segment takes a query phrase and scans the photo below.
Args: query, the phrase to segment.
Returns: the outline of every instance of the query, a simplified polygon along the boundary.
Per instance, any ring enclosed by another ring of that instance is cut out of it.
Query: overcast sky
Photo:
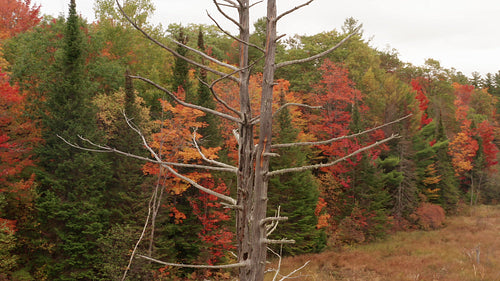
[[[340,28],[346,18],[353,17],[363,23],[364,37],[371,40],[371,45],[379,49],[394,48],[399,52],[401,60],[417,65],[423,65],[426,58],[437,59],[444,68],[454,68],[469,76],[475,70],[482,74],[499,72],[500,68],[500,1],[496,0],[352,0],[345,1],[327,0],[316,0],[308,6],[288,16],[278,26],[278,33],[309,35]],[[152,23],[160,23],[165,27],[171,23],[199,23],[212,24],[206,15],[206,11],[215,16],[217,13],[211,0],[152,0],[156,8]],[[40,4],[42,13],[52,15],[67,14],[69,0],[33,0],[32,2]],[[76,0],[78,12],[90,21],[94,19],[93,0]],[[277,0],[279,11],[284,11],[308,1],[306,0]],[[252,12],[254,20],[264,15],[265,8],[262,2]],[[229,27],[230,23],[218,16],[216,18]]]

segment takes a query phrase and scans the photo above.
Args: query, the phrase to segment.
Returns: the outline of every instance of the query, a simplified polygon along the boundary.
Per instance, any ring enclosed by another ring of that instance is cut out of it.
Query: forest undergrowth
[[[482,206],[463,209],[459,215],[447,218],[444,227],[438,230],[430,231],[423,231],[397,232],[380,241],[358,246],[347,246],[340,249],[332,249],[319,254],[313,254],[284,258],[281,267],[281,274],[286,275],[310,260],[309,264],[296,275],[296,280],[331,280],[368,281],[402,280],[415,281],[419,280],[466,281],[486,280],[491,281],[500,280],[500,205],[492,206]],[[269,275],[267,280],[272,280],[273,276]]]

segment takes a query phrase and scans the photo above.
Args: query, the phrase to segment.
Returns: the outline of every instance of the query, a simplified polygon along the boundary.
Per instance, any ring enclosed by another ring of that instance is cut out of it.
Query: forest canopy
[[[375,49],[364,35],[357,20],[347,17],[343,26],[318,34],[269,39],[272,24],[264,17],[254,23],[254,32],[245,37],[224,32],[216,25],[172,24],[165,28],[149,23],[154,7],[149,0],[124,0],[123,12],[112,0],[96,0],[96,22],[89,22],[79,17],[75,1],[70,1],[68,18],[44,16],[29,0],[0,0],[0,280],[198,280],[203,279],[232,280],[239,268],[247,265],[244,254],[254,255],[239,241],[254,228],[243,224],[241,198],[246,198],[241,162],[247,157],[251,185],[261,181],[267,190],[262,217],[255,229],[263,228],[270,257],[306,254],[384,238],[389,232],[440,228],[446,215],[452,215],[465,204],[497,204],[500,199],[498,164],[500,72],[469,77],[455,70],[443,68],[437,59],[428,59],[422,67],[401,61],[396,50]],[[168,264],[206,264],[206,268],[175,267]],[[246,103],[242,103],[242,85],[246,85]],[[236,265],[228,268],[209,268],[221,265]]]

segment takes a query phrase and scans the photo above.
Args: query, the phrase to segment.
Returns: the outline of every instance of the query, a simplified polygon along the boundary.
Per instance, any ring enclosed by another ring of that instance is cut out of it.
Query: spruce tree
[[[387,187],[384,183],[384,179],[389,175],[376,165],[369,155],[363,154],[360,158],[347,174],[350,179],[350,185],[351,187],[349,191],[352,195],[352,207],[350,215],[359,219],[358,225],[360,225],[366,239],[372,239],[380,237],[384,235],[386,231],[390,200],[390,195]],[[357,101],[355,101],[351,110],[351,119],[349,125],[349,132],[356,133],[365,130],[362,120]],[[356,142],[367,142],[367,136],[358,137]]]
[[[457,182],[448,152],[448,147],[449,141],[444,133],[443,125],[440,117],[438,124],[434,121],[423,127],[419,133],[414,137],[414,148],[416,152],[415,158],[417,169],[417,185],[421,194],[425,195],[430,203],[440,204],[445,210],[452,210],[458,201],[460,195]]]
[[[109,159],[112,163],[113,171],[112,181],[110,181],[108,206],[113,213],[113,222],[120,224],[136,220],[143,202],[141,184],[145,181],[145,177],[142,171],[143,161],[114,154],[108,154]],[[133,86],[132,80],[129,76],[129,72],[127,69],[125,80],[125,99],[124,108],[117,113],[116,120],[116,133],[109,138],[108,145],[122,151],[125,151],[136,155],[147,156],[146,151],[143,147],[142,140],[138,134],[129,127],[125,118],[129,119],[130,123],[134,126],[141,128],[144,122],[139,113],[140,110],[136,103],[136,93]]]
[[[281,175],[270,179],[269,186],[269,215],[273,216],[278,207],[280,208],[280,216],[288,217],[288,221],[280,222],[276,232],[270,236],[276,239],[282,238],[285,232],[287,238],[295,240],[295,244],[287,245],[283,247],[283,254],[295,255],[305,253],[318,252],[324,248],[326,243],[326,235],[323,230],[317,229],[317,218],[315,214],[315,210],[318,200],[319,194],[318,185],[311,171],[305,171],[296,173]],[[272,159],[270,166],[273,170],[288,166],[299,166],[307,164],[307,151],[299,147],[293,147],[279,150],[280,157],[276,157]],[[279,112],[276,123],[279,131],[276,140],[279,143],[290,143],[296,141],[298,134],[298,130],[293,126],[289,111],[285,108]],[[281,99],[284,105],[284,98],[282,94]]]
[[[200,134],[203,136],[203,140],[202,145],[208,147],[218,147],[222,145],[222,138],[220,132],[220,123],[218,118],[212,114],[206,114],[200,118],[200,121],[205,122],[207,126],[199,129]],[[197,104],[206,108],[215,109],[216,105],[213,97],[210,90],[204,83],[207,83],[207,74],[206,70],[200,68],[198,71],[199,73],[199,78],[201,82],[199,83],[197,95]],[[200,51],[205,52],[204,38],[202,29],[200,27],[197,44]]]
[[[82,44],[83,37],[80,20],[77,15],[75,1],[71,0],[64,36],[62,56],[58,58],[59,80],[55,82],[47,98],[46,113],[42,120],[43,126],[42,136],[45,143],[37,151],[41,170],[38,173],[38,192],[40,196],[36,203],[40,225],[40,229],[46,244],[50,246],[45,256],[38,261],[46,271],[49,280],[96,280],[100,274],[101,260],[96,243],[109,227],[110,214],[105,208],[107,183],[110,179],[110,167],[102,155],[75,149],[64,143],[59,137],[60,136],[71,142],[82,143],[77,136],[84,135],[94,140],[99,140],[95,119],[95,111],[90,105],[90,93],[86,91],[89,82],[84,75],[84,62]]]
[[[173,78],[172,89],[175,93],[181,87],[185,92],[185,97],[186,101],[191,103],[195,102],[195,98],[193,94],[190,90],[191,85],[189,79],[189,66],[186,60],[177,57],[174,59],[173,74]],[[177,41],[185,45],[188,43],[188,36],[184,32],[182,26],[176,38]],[[182,56],[186,56],[188,50],[183,47],[178,45],[176,49],[177,53]]]

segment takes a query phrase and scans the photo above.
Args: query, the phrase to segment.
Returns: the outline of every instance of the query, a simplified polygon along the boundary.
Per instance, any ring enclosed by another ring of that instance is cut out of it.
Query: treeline
[[[100,148],[112,147],[122,152],[148,158],[151,154],[145,149],[142,136],[164,161],[197,164],[204,163],[202,157],[230,164],[237,161],[237,128],[223,120],[183,106],[157,88],[132,77],[145,77],[175,92],[178,99],[226,112],[239,108],[238,86],[229,80],[209,86],[218,77],[166,53],[130,26],[113,5],[113,0],[96,1],[96,22],[89,23],[77,16],[76,4],[71,0],[68,18],[40,17],[39,8],[26,1],[0,1],[7,15],[18,15],[0,26],[0,280],[121,280],[137,240],[142,236],[137,252],[168,262],[206,264],[219,264],[234,261],[234,215],[215,197],[199,191],[174,175],[180,173],[220,193],[234,195],[236,178],[222,169],[214,172],[184,168],[170,170],[157,164],[117,154],[95,152]],[[482,77],[476,73],[470,78],[455,70],[442,68],[437,60],[428,59],[423,67],[401,62],[396,50],[377,50],[360,32],[334,52],[321,59],[291,66],[277,73],[274,95],[275,112],[273,127],[276,144],[339,139],[322,145],[298,147],[277,146],[272,150],[280,156],[271,161],[271,170],[332,162],[394,134],[397,138],[333,165],[315,170],[274,176],[270,181],[268,213],[289,217],[276,228],[276,239],[284,236],[297,242],[275,251],[287,255],[317,252],[336,245],[368,242],[382,237],[390,231],[440,227],[445,213],[452,214],[465,204],[496,204],[500,198],[497,158],[500,72]],[[151,25],[148,20],[155,9],[148,0],[126,1],[124,9],[138,25],[167,47],[196,62],[209,63],[176,44],[173,39],[230,64],[237,64],[236,41],[213,26],[172,24],[165,28]],[[357,22],[349,17],[340,29],[309,36],[296,36],[280,40],[276,61],[288,61],[324,51],[338,43],[355,29]],[[126,280],[230,279],[231,271],[176,269],[136,258],[129,269]],[[255,63],[249,83],[254,111],[258,114],[262,64],[257,48],[251,48],[250,55]],[[250,40],[253,45],[264,48],[265,19],[259,19]]]

